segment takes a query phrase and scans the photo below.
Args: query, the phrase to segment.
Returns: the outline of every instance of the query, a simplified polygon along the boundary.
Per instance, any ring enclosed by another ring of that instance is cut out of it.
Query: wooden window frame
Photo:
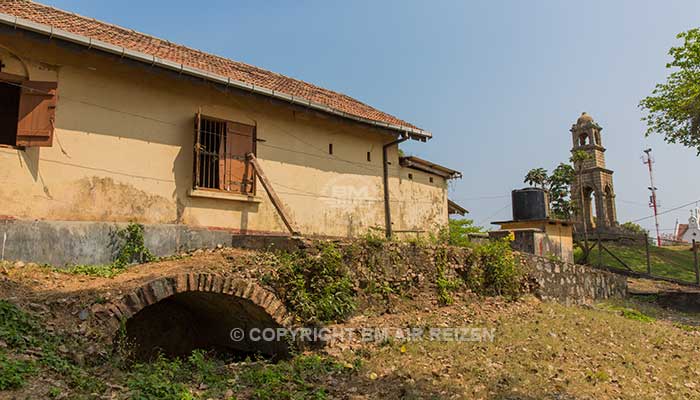
[[[30,81],[23,76],[0,72],[0,82],[7,84],[20,86],[17,128],[15,134],[15,145],[2,144],[0,147],[23,150],[29,147],[51,147],[53,143],[53,137],[55,133],[55,115],[58,98],[58,81]]]
[[[250,128],[251,130],[251,140],[250,149],[253,154],[257,154],[257,128],[256,126],[204,115],[198,112],[195,116],[194,139],[193,182],[193,189],[196,191],[204,191],[244,196],[255,196],[257,184],[256,174],[250,162],[246,159],[245,154],[236,155],[229,148],[229,135],[236,134],[231,132],[236,126]],[[219,174],[217,178],[218,183],[216,188],[211,187],[211,181],[207,187],[200,182],[201,177],[202,159],[202,121],[205,120],[214,123],[223,124],[223,133],[219,140],[219,150],[213,153],[218,153],[217,169]],[[227,181],[226,175],[230,174],[234,167],[232,163],[235,160],[243,162],[244,168],[243,176],[249,176],[249,179],[243,179],[244,182]],[[232,190],[230,185],[226,187],[225,182],[240,184],[239,190]],[[224,177],[220,176],[223,172]]]

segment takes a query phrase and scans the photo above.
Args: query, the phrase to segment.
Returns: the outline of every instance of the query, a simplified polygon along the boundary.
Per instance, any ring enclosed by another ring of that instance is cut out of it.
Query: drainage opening
[[[131,347],[134,358],[141,360],[151,360],[160,354],[169,357],[186,357],[194,350],[200,349],[214,352],[222,358],[238,360],[250,356],[260,356],[273,360],[283,359],[289,357],[289,345],[285,340],[266,340],[250,337],[250,332],[281,328],[279,324],[261,307],[246,299],[218,293],[192,291],[176,294],[144,308],[126,321],[126,331],[123,339]],[[241,339],[239,332],[245,333]]]

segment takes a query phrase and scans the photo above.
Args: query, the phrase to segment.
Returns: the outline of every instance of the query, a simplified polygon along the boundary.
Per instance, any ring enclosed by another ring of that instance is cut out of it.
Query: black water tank
[[[525,189],[515,190],[512,191],[512,206],[513,220],[517,221],[522,220],[534,220],[545,219],[549,217],[549,211],[547,194],[544,189],[536,188],[523,188]]]

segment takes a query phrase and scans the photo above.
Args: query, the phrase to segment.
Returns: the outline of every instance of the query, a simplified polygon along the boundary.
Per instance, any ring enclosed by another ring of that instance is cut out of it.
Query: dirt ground
[[[700,365],[697,361],[700,350],[700,316],[675,312],[641,300],[628,299],[583,306],[568,306],[540,301],[532,296],[511,302],[500,298],[481,298],[469,293],[456,296],[454,304],[440,307],[432,293],[421,297],[395,300],[394,305],[382,312],[369,312],[328,328],[334,331],[350,332],[321,349],[309,351],[348,366],[348,373],[321,375],[306,385],[323,387],[326,398],[361,400],[381,398],[392,399],[615,399],[700,398]],[[236,259],[258,256],[238,249],[199,253],[185,258],[137,266],[111,279],[61,273],[41,266],[4,264],[0,268],[0,297],[37,316],[49,331],[71,336],[74,340],[66,353],[79,364],[90,365],[91,354],[108,355],[103,342],[93,340],[99,335],[80,312],[94,304],[116,299],[128,291],[158,277],[187,271],[230,272],[236,268]],[[107,384],[108,391],[95,394],[94,398],[113,399],[131,398],[124,372],[111,365],[91,365],[88,372]],[[68,387],[59,377],[41,374],[32,377],[22,389],[0,392],[0,399],[48,398],[46,387]],[[492,333],[478,338],[432,337],[424,333],[436,329],[454,333],[453,328]],[[291,397],[256,397],[251,391],[235,393],[228,390],[222,399],[243,398],[295,398]],[[421,328],[423,335],[408,338],[397,333]],[[389,334],[368,339],[361,336],[367,330]],[[66,388],[53,398],[74,398]],[[236,273],[255,275],[260,271],[242,269]],[[192,387],[193,398],[198,398],[201,387]],[[243,368],[238,364],[231,364],[230,369]]]

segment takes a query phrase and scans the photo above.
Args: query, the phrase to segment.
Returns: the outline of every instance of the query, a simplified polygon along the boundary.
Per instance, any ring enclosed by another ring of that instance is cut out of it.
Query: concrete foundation
[[[122,244],[116,232],[129,224],[123,223],[54,221],[1,220],[0,225],[0,257],[6,260],[15,260],[60,266],[83,264],[107,264],[113,261]],[[170,224],[144,224],[144,239],[146,245],[155,256],[167,256],[201,248],[213,248],[219,245],[226,246],[249,247],[288,243],[288,240],[282,240],[278,237],[262,237],[258,241],[250,238],[255,236],[235,234],[230,231],[191,227],[186,225]]]

